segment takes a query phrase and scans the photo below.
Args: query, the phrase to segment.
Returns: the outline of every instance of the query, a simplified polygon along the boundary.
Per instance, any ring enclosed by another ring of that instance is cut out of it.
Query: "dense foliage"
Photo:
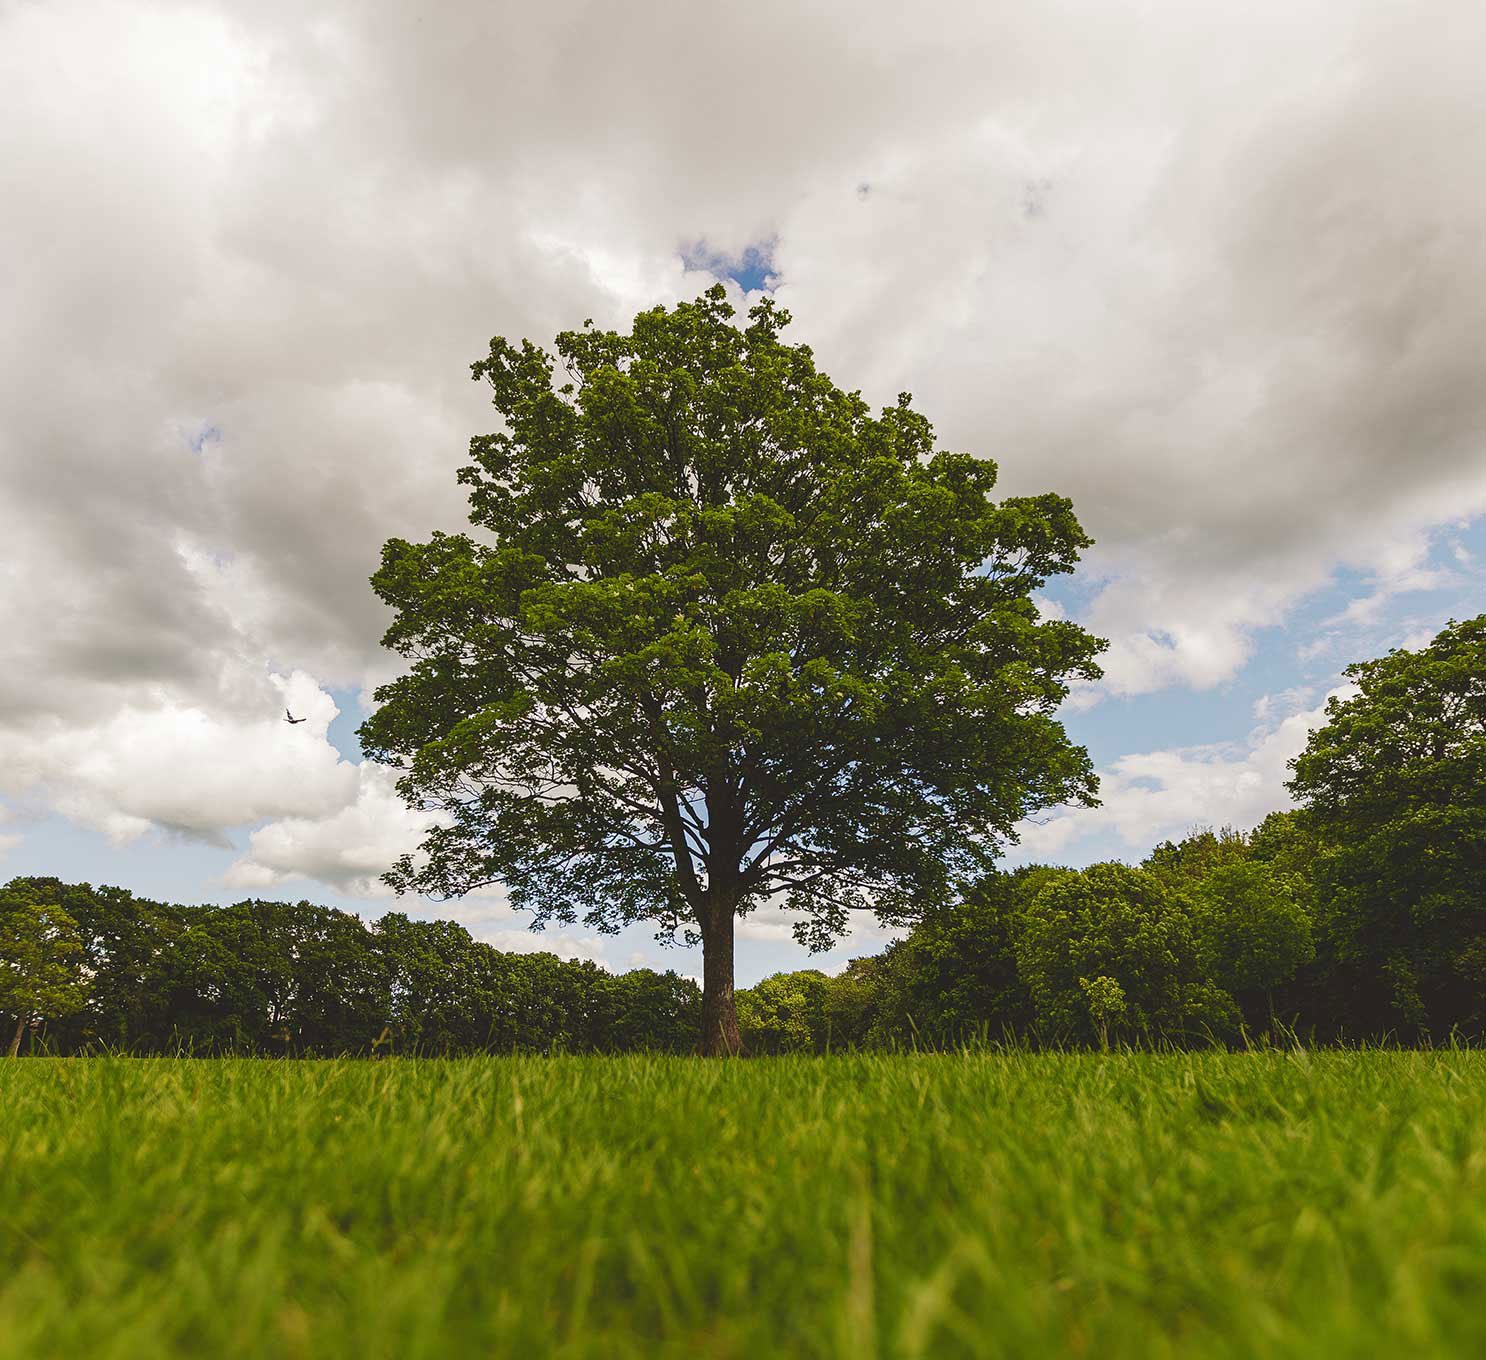
[[[897,1044],[935,1047],[985,1037],[1062,1044],[1227,1042],[1268,1033],[1298,1033],[1316,1041],[1476,1042],[1486,1038],[1486,615],[1446,627],[1428,646],[1348,668],[1355,690],[1330,702],[1327,720],[1293,764],[1299,809],[1272,815],[1251,832],[1202,830],[1156,847],[1140,867],[1101,864],[1079,871],[1041,867],[989,875],[960,906],[930,914],[871,966],[871,1005],[853,1004],[854,1025],[819,1023],[807,1042],[777,1025],[760,1029],[764,1048]],[[825,994],[798,1015],[833,1016],[832,990],[858,996],[862,977],[824,979]],[[769,980],[770,995],[791,993],[781,978]]]
[[[640,313],[628,334],[586,328],[557,336],[554,352],[497,338],[473,372],[489,384],[504,430],[471,441],[467,483],[476,535],[435,534],[427,543],[388,542],[372,585],[397,615],[384,640],[411,663],[407,674],[377,690],[378,709],[360,730],[366,752],[401,769],[401,794],[441,817],[421,849],[388,875],[394,886],[450,897],[498,880],[534,915],[608,930],[642,920],[702,942],[705,1050],[735,1052],[734,919],[768,900],[798,914],[798,938],[818,946],[842,935],[854,909],[900,924],[952,899],[988,869],[1023,817],[1054,804],[1089,801],[1095,784],[1086,752],[1069,742],[1055,714],[1072,678],[1094,678],[1100,642],[1069,621],[1042,617],[1033,598],[1050,577],[1070,571],[1087,542],[1067,500],[1054,494],[993,500],[994,462],[936,448],[932,428],[905,395],[879,414],[817,370],[810,348],[780,338],[790,317],[765,298],[740,327],[720,285],[694,302]]]
[[[84,982],[72,1010],[29,1002],[26,1015],[47,1017],[35,1047],[63,1053],[93,1050],[291,1055],[371,1053],[690,1051],[700,1020],[700,989],[687,978],[640,969],[616,976],[587,961],[565,961],[545,953],[502,953],[449,921],[421,921],[394,912],[369,925],[354,915],[302,902],[244,901],[224,908],[180,906],[138,898],[121,889],[27,877],[0,888],[0,922],[20,904],[40,903],[74,923]],[[0,1016],[16,1020],[9,993],[0,993]]]
[[[1441,1034],[1457,1027],[1479,1032],[1486,1017],[1486,614],[1445,628],[1425,649],[1399,651],[1347,668],[1356,693],[1329,702],[1327,720],[1295,763],[1291,789],[1306,805],[1305,825],[1325,848],[1316,865],[1316,882],[1326,909],[1337,983],[1348,1009],[1414,1034]]]
[[[81,968],[82,940],[74,919],[34,885],[13,884],[0,892],[0,1013],[8,1013],[15,1019],[7,1050],[10,1057],[18,1053],[27,1026],[72,1014],[84,1004],[87,982]]]

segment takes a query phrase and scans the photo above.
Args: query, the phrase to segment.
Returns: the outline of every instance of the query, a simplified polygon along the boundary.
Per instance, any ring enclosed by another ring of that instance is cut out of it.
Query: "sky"
[[[529,931],[498,892],[445,904],[390,899],[377,874],[420,833],[383,770],[361,760],[353,731],[398,661],[378,645],[389,618],[366,584],[384,541],[464,525],[456,468],[497,419],[468,369],[496,334],[544,341],[589,317],[609,327],[724,280],[740,308],[769,289],[831,377],[879,405],[910,389],[944,446],[995,459],[1006,494],[1064,493],[1096,541],[1076,576],[1051,584],[1043,604],[1110,639],[1103,682],[1074,692],[1062,716],[1101,772],[1102,807],[1053,810],[1026,827],[1011,860],[1139,859],[1156,841],[1200,825],[1248,827],[1287,803],[1286,770],[1350,662],[1426,641],[1448,620],[1486,608],[1486,187],[1478,131],[1486,120],[1486,8],[1445,0],[1257,0],[1244,6],[1090,0],[902,5],[465,4],[0,0],[0,638],[0,876],[43,872],[184,902],[303,897],[375,916],[391,908],[456,918],[496,945],[699,973],[695,951],[660,948],[646,932]],[[742,922],[738,981],[880,950],[886,937],[868,920],[840,948],[812,960],[766,910]]]

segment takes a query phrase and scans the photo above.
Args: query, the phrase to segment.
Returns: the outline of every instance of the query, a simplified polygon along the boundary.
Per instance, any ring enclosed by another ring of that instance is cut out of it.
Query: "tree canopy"
[[[0,889],[0,1025],[45,1022],[43,1041],[47,1051],[292,1055],[651,1051],[684,1052],[694,1048],[700,1017],[700,989],[689,979],[641,968],[615,975],[588,961],[560,959],[548,953],[503,953],[454,922],[415,920],[396,912],[369,923],[352,914],[304,902],[248,900],[221,907],[159,903],[113,888],[36,877],[15,879]],[[18,907],[43,912],[58,930],[60,972],[50,980],[34,967],[12,969]],[[37,987],[62,983],[62,1001]]]
[[[15,1016],[15,1025],[8,1047],[10,1057],[18,1053],[27,1023],[47,1017],[66,1016],[82,1007],[88,989],[81,970],[83,947],[77,924],[62,907],[27,882],[14,882],[0,889],[0,1010]]]
[[[400,768],[402,796],[439,817],[421,849],[388,875],[394,887],[448,897],[499,881],[536,920],[583,921],[601,931],[642,920],[703,943],[704,1051],[739,1049],[733,994],[733,921],[767,900],[797,912],[800,940],[821,948],[842,934],[853,909],[904,922],[984,874],[1023,817],[1056,803],[1092,801],[1096,784],[1086,752],[1069,742],[1054,713],[1073,677],[1095,678],[1099,642],[1072,623],[1041,617],[1032,596],[1089,544],[1066,499],[1052,494],[993,500],[994,462],[936,449],[931,427],[905,394],[879,414],[817,370],[810,348],[781,340],[789,315],[765,298],[739,326],[720,286],[694,302],[640,313],[628,335],[592,327],[558,335],[554,352],[497,338],[472,373],[489,384],[504,430],[474,439],[465,469],[475,532],[387,543],[373,587],[397,614],[384,640],[412,665],[383,688],[361,734],[367,754]]]
[[[1443,1034],[1457,1027],[1478,1033],[1486,1022],[1486,615],[1446,626],[1424,649],[1391,651],[1383,657],[1346,668],[1355,692],[1329,700],[1326,725],[1313,733],[1304,752],[1292,764],[1291,789],[1303,803],[1306,826],[1327,847],[1317,861],[1318,881],[1327,905],[1338,966],[1353,994],[1348,1007],[1388,1022],[1395,1031]]]
[[[1203,971],[1192,903],[1149,871],[1115,863],[1099,863],[1080,871],[1066,870],[1049,875],[1025,907],[1015,945],[1019,970],[1031,995],[1037,1022],[1049,1037],[1107,1041],[1111,1034],[1173,1040],[1208,1033],[1219,1036],[1237,1028],[1239,1016],[1232,997]]]

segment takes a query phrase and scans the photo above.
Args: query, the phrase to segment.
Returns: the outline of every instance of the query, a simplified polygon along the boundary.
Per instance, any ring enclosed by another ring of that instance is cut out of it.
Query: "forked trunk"
[[[17,1017],[16,1027],[8,1051],[8,1057],[17,1057],[26,1022],[26,1016],[22,1014]]]
[[[732,903],[717,903],[705,913],[702,923],[703,949],[703,983],[701,1055],[711,1057],[738,1056],[743,1047],[737,1019],[734,990],[734,930],[735,918]]]

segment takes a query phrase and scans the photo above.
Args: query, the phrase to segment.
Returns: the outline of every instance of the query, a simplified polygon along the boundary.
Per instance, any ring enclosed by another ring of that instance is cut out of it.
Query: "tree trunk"
[[[738,1056],[743,1048],[737,1019],[734,990],[734,937],[735,915],[731,901],[709,904],[702,921],[703,953],[703,983],[701,1055],[711,1057]]]
[[[18,1016],[16,1027],[8,1051],[8,1056],[14,1058],[18,1054],[26,1022],[26,1016],[22,1014]],[[731,1006],[731,987],[729,993],[729,1002]]]

